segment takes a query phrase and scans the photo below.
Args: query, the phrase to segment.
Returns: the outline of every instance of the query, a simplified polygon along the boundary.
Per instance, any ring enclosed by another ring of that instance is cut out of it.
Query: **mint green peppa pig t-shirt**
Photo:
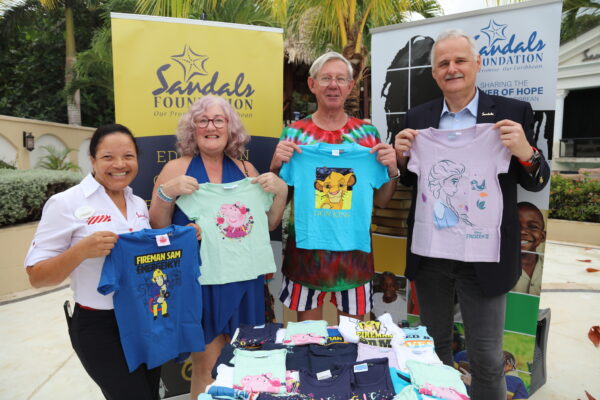
[[[285,365],[287,349],[263,350],[251,350],[235,349],[233,358],[231,362],[234,366],[233,388],[253,393],[261,392],[274,393],[286,393],[286,369]]]
[[[198,279],[202,285],[223,284],[254,279],[263,274],[275,272],[275,265],[268,228],[268,221],[266,213],[270,208],[273,201],[273,194],[264,191],[260,185],[251,183],[253,178],[246,178],[239,181],[223,184],[202,183],[196,192],[179,197],[177,204],[187,217],[200,226],[202,233],[200,251],[202,276]]]

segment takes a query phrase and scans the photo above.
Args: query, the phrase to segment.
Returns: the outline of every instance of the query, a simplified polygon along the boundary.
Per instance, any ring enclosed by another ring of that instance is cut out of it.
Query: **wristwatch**
[[[538,149],[532,146],[533,152],[530,158],[526,161],[519,161],[523,166],[530,167],[535,164],[539,163],[542,157],[541,153],[538,150]]]
[[[392,180],[400,178],[401,174],[400,168],[398,168],[398,171],[396,175],[394,176],[389,177],[390,180]]]

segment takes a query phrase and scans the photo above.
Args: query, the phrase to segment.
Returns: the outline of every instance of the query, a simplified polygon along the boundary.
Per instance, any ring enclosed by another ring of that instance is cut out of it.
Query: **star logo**
[[[501,40],[506,40],[505,31],[507,27],[507,24],[497,24],[494,20],[490,20],[488,26],[480,30],[483,33],[488,37],[489,45],[490,46],[494,45],[495,42]]]
[[[195,53],[191,48],[191,47],[186,44],[182,53],[180,54],[171,56],[172,60],[178,63],[182,67],[184,75],[184,81],[189,81],[193,76],[198,75],[207,75],[208,73],[205,68],[204,65],[208,59],[208,56]]]

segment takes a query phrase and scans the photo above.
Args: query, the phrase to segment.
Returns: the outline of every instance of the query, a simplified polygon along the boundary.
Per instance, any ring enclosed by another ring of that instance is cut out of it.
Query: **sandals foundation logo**
[[[187,43],[180,54],[171,55],[172,63],[166,63],[158,67],[156,71],[156,87],[152,92],[155,115],[160,116],[178,116],[186,112],[193,103],[200,98],[207,95],[214,95],[225,98],[242,117],[252,117],[254,87],[248,82],[244,73],[240,71],[234,81],[228,81],[222,77],[218,70],[212,72],[208,69],[210,65],[208,55],[197,53]]]
[[[538,38],[538,31],[531,31],[528,38],[523,40],[516,35],[507,33],[508,25],[499,23],[493,20],[489,21],[488,25],[480,30],[483,36],[479,34],[474,37],[475,40],[487,40],[487,44],[480,48],[479,52],[482,58],[482,72],[490,72],[507,71],[527,69],[542,69],[544,53],[542,50],[546,47],[546,43],[540,38]]]

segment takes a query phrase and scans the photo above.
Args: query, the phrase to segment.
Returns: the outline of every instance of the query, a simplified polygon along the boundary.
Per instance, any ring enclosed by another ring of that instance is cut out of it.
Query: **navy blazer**
[[[474,264],[478,281],[484,295],[493,296],[505,293],[512,289],[521,275],[520,244],[520,228],[517,210],[517,185],[519,184],[526,190],[536,192],[542,190],[548,182],[550,174],[549,165],[543,157],[540,163],[540,171],[535,177],[530,175],[513,155],[507,173],[498,176],[503,198],[503,210],[501,228],[500,262],[496,263],[486,262],[475,262]],[[479,90],[477,123],[493,123],[507,118],[522,125],[529,142],[533,145],[533,112],[530,103],[504,97],[489,95]],[[438,128],[443,106],[443,97],[410,109],[406,116],[406,127],[414,129]],[[417,175],[407,170],[400,179],[404,185],[413,186],[413,199],[408,219],[408,232],[406,270],[406,277],[413,280],[417,275],[421,256],[411,253],[412,234],[414,222],[417,188]]]

